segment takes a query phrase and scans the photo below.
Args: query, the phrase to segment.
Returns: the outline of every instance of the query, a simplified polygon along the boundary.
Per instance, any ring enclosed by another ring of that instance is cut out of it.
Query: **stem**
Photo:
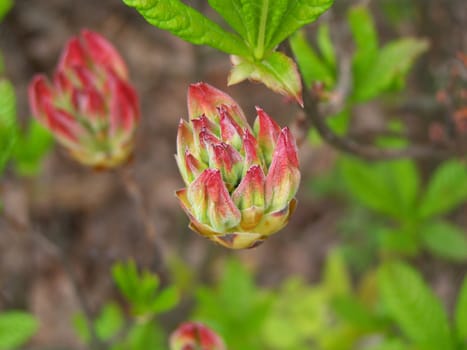
[[[255,49],[255,57],[256,59],[260,59],[263,57],[264,53],[265,37],[266,31],[267,17],[267,13],[269,6],[269,0],[264,0],[262,4],[262,5],[258,35],[257,47]]]
[[[84,316],[87,328],[89,329],[91,338],[89,346],[91,350],[104,350],[107,348],[103,342],[99,339],[93,326],[91,309],[80,286],[76,278],[67,254],[65,254],[60,246],[38,230],[33,230],[30,226],[19,221],[14,217],[4,212],[4,217],[9,224],[17,231],[25,233],[32,232],[31,236],[35,243],[40,245],[51,254],[59,258],[62,264],[63,269],[69,281],[79,305],[80,309]]]
[[[385,149],[376,147],[372,145],[360,143],[353,139],[346,137],[342,137],[334,133],[332,129],[327,124],[319,108],[319,96],[317,92],[308,90],[304,84],[304,109],[307,117],[323,139],[333,147],[345,153],[352,154],[368,160],[384,160],[406,158],[446,158],[455,153],[445,150],[423,145],[416,145],[401,149]]]
[[[123,167],[118,169],[118,173],[127,193],[132,200],[144,225],[144,233],[147,239],[154,247],[155,252],[154,256],[156,260],[154,263],[157,273],[161,279],[167,281],[169,276],[167,266],[167,259],[169,251],[169,247],[163,239],[161,235],[158,235],[149,209],[147,205],[142,191],[138,183],[135,181],[132,170],[128,167]]]

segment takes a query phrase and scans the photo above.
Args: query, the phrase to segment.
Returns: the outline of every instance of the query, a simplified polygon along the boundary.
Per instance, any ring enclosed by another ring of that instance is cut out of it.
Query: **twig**
[[[167,281],[168,277],[167,260],[169,248],[161,235],[158,235],[150,212],[139,184],[135,181],[132,170],[129,166],[118,168],[117,171],[128,195],[130,196],[136,208],[144,226],[144,232],[147,240],[154,246],[155,254],[154,258],[157,260],[154,263],[158,274],[161,279]]]
[[[66,253],[65,254],[60,246],[50,239],[39,230],[34,230],[27,224],[19,221],[14,217],[5,212],[2,214],[8,224],[16,230],[25,233],[30,232],[33,240],[44,248],[49,254],[54,255],[59,258],[62,263],[62,266],[72,288],[84,317],[91,336],[90,343],[90,348],[93,350],[105,350],[106,348],[105,344],[99,339],[93,326],[91,309],[82,291],[76,278],[69,260]]]
[[[353,139],[346,137],[342,137],[334,133],[332,129],[327,124],[319,108],[319,94],[315,89],[309,90],[304,83],[304,109],[307,116],[322,138],[329,144],[340,151],[360,157],[369,160],[383,160],[405,158],[446,158],[454,153],[447,150],[439,149],[426,145],[416,145],[401,149],[386,149],[380,148],[367,144],[362,144]]]

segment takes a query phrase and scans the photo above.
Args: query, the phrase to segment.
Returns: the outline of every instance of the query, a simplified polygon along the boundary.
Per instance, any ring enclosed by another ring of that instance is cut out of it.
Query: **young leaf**
[[[428,49],[428,41],[414,38],[405,38],[391,42],[382,48],[378,53],[375,59],[367,65],[355,82],[353,97],[354,101],[365,101],[375,97],[379,94],[386,91],[398,81],[404,79],[416,58]]]
[[[281,42],[288,37],[298,29],[304,25],[310,23],[316,19],[326,10],[332,5],[333,0],[307,0],[303,1],[291,0],[210,0],[209,3],[244,39],[252,49],[254,58],[258,60],[262,59]]]
[[[16,115],[16,99],[14,89],[10,82],[5,79],[0,79],[0,172],[2,171],[13,149],[16,139],[17,134]]]
[[[335,81],[335,72],[328,67],[319,57],[307,41],[303,31],[299,31],[290,38],[291,48],[296,59],[306,85],[310,86],[312,82],[317,81],[323,82],[327,88],[333,88]]]
[[[16,348],[26,343],[32,335],[34,335],[38,328],[38,323],[35,317],[28,313],[20,311],[8,311],[0,314],[0,349],[4,350]]]
[[[5,16],[13,6],[13,1],[11,0],[0,0],[0,22],[3,21],[3,20]]]
[[[250,48],[254,48],[257,47],[259,39],[258,34],[261,21],[267,19],[267,12],[268,8],[267,1],[261,0],[252,1],[250,0],[243,1],[233,0],[209,0],[210,6],[220,14],[224,19],[247,43]],[[266,8],[265,17],[260,19],[264,5]],[[265,34],[264,29],[261,33]],[[256,58],[262,58],[262,54],[261,56]]]
[[[322,14],[332,6],[334,0],[269,0],[273,8],[282,8],[280,21],[274,21],[277,26],[275,29],[273,25],[267,29],[268,33],[266,43],[265,47],[269,50],[274,49],[277,45],[290,36],[300,28],[314,21]]]
[[[378,236],[380,244],[384,251],[397,252],[406,256],[416,256],[420,251],[420,246],[421,244],[418,238],[413,232],[400,229],[393,229],[385,227],[378,230]]]
[[[151,24],[161,29],[166,30],[179,37],[187,41],[197,45],[207,45],[227,53],[244,56],[249,56],[249,50],[239,36],[224,30],[216,23],[212,21],[191,7],[178,0],[123,0],[126,5],[136,8],[141,15]]]
[[[424,244],[429,251],[438,256],[451,260],[461,262],[467,261],[467,233],[462,228],[455,226],[448,222],[444,221],[428,221],[421,229],[420,236],[422,237]]]
[[[318,26],[317,37],[317,43],[321,53],[327,65],[333,70],[336,68],[336,56],[333,44],[331,39],[329,26],[325,23]]]
[[[345,183],[353,196],[363,204],[368,207],[381,213],[386,214],[401,220],[411,218],[413,213],[419,187],[419,179],[417,171],[413,162],[409,160],[402,160],[372,164],[365,163],[357,159],[346,157],[341,160],[341,169]]]
[[[174,286],[170,286],[160,291],[154,301],[151,305],[151,309],[155,314],[163,313],[173,308],[178,304],[180,297],[178,289]]]
[[[87,320],[84,314],[82,313],[78,313],[73,315],[72,320],[72,324],[75,331],[81,341],[86,344],[90,342],[91,338],[91,334]]]
[[[136,350],[162,349],[166,349],[166,341],[164,341],[164,337],[163,332],[157,325],[152,322],[145,322],[136,324],[131,328],[122,348],[122,350],[129,350],[127,349]]]
[[[465,276],[457,299],[457,304],[455,310],[455,323],[457,334],[461,341],[467,342],[467,276]]]
[[[20,132],[13,151],[15,167],[17,172],[21,175],[25,176],[29,176],[37,174],[41,167],[43,158],[48,152],[53,144],[53,138],[52,134],[35,120],[33,119],[30,123],[28,129],[25,133]]]
[[[401,262],[396,262],[383,265],[378,272],[379,282],[379,287],[382,301],[389,314],[397,323],[403,332],[417,345],[420,350],[454,350],[454,345],[446,313],[443,309],[442,305],[438,299],[425,284],[418,272],[409,266]]]
[[[303,105],[301,90],[302,90],[300,76],[294,61],[280,52],[274,52],[260,61],[253,61],[237,56],[232,56],[232,61],[234,65],[229,75],[228,84],[231,85],[238,83],[246,79],[263,82],[269,88],[274,91],[295,99],[301,105]]]
[[[460,205],[467,200],[467,166],[458,160],[455,160],[446,162],[439,167],[433,175],[429,182],[428,187],[420,203],[419,212],[420,217],[425,218],[432,216],[441,214],[449,211]]]
[[[389,339],[391,340],[386,340],[382,343],[374,347],[369,348],[368,350],[412,350],[413,348],[405,343],[398,339]]]
[[[355,6],[348,12],[348,20],[352,34],[356,47],[355,53],[353,59],[353,64],[355,84],[357,86],[361,85],[360,79],[364,76],[366,71],[376,58],[378,51],[378,37],[374,23],[371,14],[366,6]]]
[[[120,308],[117,304],[113,303],[107,303],[104,307],[95,321],[95,328],[97,335],[100,339],[105,341],[109,340],[113,337],[120,331],[124,324],[125,320],[122,312]]]
[[[339,250],[334,250],[329,253],[326,260],[324,271],[323,281],[324,287],[328,295],[332,297],[343,296],[350,294],[351,290],[351,285],[349,273],[346,266],[342,255]]]

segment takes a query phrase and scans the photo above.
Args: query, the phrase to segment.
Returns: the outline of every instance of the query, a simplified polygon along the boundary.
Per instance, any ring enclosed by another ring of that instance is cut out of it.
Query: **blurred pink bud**
[[[222,339],[212,330],[200,323],[196,322],[188,322],[180,325],[170,336],[170,350],[226,350],[226,347]]]
[[[114,167],[126,161],[132,154],[135,131],[140,115],[138,97],[134,89],[128,81],[127,67],[115,48],[104,38],[97,33],[84,29],[79,37],[71,37],[64,49],[51,82],[43,75],[35,75],[29,86],[29,102],[34,117],[52,132],[58,141],[69,151],[73,158],[86,165],[102,168]]]
[[[283,228],[287,223],[295,207],[296,202],[295,197],[300,181],[300,174],[295,141],[288,127],[282,129],[261,109],[257,107],[257,117],[254,129],[250,127],[240,107],[230,96],[205,83],[197,83],[190,86],[188,96],[189,122],[181,120],[178,132],[176,161],[187,187],[176,192],[181,204],[190,219],[190,226],[194,231],[219,244],[232,249],[252,248],[263,242],[267,237]]]

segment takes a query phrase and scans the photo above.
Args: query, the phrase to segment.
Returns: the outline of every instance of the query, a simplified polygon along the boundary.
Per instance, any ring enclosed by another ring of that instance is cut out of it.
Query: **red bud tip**
[[[63,70],[70,69],[76,66],[84,66],[88,65],[86,54],[84,49],[78,37],[72,37],[67,43],[65,48],[62,53],[58,66],[58,70]]]
[[[44,116],[45,108],[45,104],[50,104],[53,97],[53,93],[44,75],[35,75],[33,79],[29,85],[28,89],[28,93],[29,101],[32,112],[34,116],[40,120],[43,120]]]
[[[171,334],[170,339],[170,350],[226,350],[224,343],[220,337],[213,331],[203,324],[196,322],[187,322],[179,326],[176,331]]]
[[[127,68],[122,58],[114,47],[102,36],[90,30],[84,29],[81,33],[81,37],[90,57],[91,61],[95,64],[110,68],[123,80],[127,80],[128,76]]]

